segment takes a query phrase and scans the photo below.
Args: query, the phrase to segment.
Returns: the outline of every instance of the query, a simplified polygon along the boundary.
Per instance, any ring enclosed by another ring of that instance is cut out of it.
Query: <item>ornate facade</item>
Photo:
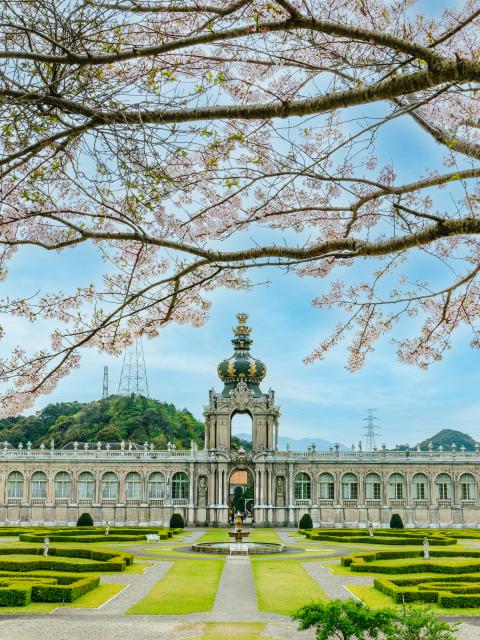
[[[0,525],[72,525],[81,512],[90,511],[96,524],[109,522],[121,525],[167,525],[172,512],[181,512],[189,525],[223,526],[228,523],[230,477],[235,471],[246,470],[253,481],[254,490],[253,509],[255,523],[276,526],[296,526],[302,514],[309,511],[316,526],[343,527],[388,526],[392,513],[399,513],[407,527],[480,527],[479,479],[480,445],[474,453],[456,449],[389,451],[384,449],[366,452],[361,450],[341,451],[338,445],[331,451],[316,451],[313,446],[306,452],[278,451],[279,410],[273,391],[261,392],[260,385],[266,374],[266,366],[249,354],[252,342],[246,314],[238,314],[239,325],[234,329],[234,355],[219,364],[218,373],[224,385],[220,394],[211,389],[205,412],[205,449],[200,449],[193,443],[189,450],[177,450],[172,446],[157,451],[152,445],[74,443],[58,450],[53,441],[49,447],[31,448],[30,444],[13,448],[7,442],[0,446]],[[253,451],[231,448],[231,421],[237,412],[251,415]]]

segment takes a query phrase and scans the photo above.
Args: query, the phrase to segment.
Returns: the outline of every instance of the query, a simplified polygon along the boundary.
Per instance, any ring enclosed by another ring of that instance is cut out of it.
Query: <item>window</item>
[[[319,499],[326,500],[334,500],[335,495],[334,486],[334,480],[333,476],[329,473],[323,473],[319,476],[318,483],[318,495]]]
[[[71,479],[70,475],[66,472],[59,472],[55,477],[54,486],[56,499],[69,499],[71,495]]]
[[[189,480],[187,474],[184,472],[178,472],[173,475],[172,482],[172,499],[188,499],[189,489]]]
[[[451,488],[453,484],[449,475],[444,473],[439,475],[436,480],[437,494],[437,499],[446,501],[451,500],[452,494]]]
[[[405,479],[402,474],[395,473],[390,476],[389,481],[389,498],[395,500],[401,500],[405,499],[406,495],[405,486]]]
[[[94,500],[95,485],[94,475],[89,472],[82,472],[78,478],[78,500]]]
[[[304,472],[300,472],[295,476],[294,483],[294,498],[297,500],[309,500],[311,497],[311,480],[309,475]]]
[[[116,475],[112,472],[108,472],[103,475],[102,479],[102,483],[101,487],[102,489],[101,493],[102,499],[111,500],[116,500],[118,495],[118,480]]]
[[[371,473],[366,476],[365,481],[365,498],[368,500],[381,500],[382,494],[381,487],[382,489],[382,481],[379,475],[375,473]]]
[[[7,494],[8,498],[23,498],[23,494],[24,480],[23,476],[19,471],[15,471],[9,474],[7,482]]]
[[[165,480],[163,474],[159,472],[151,473],[148,483],[148,496],[149,500],[163,499],[165,496]]]
[[[412,485],[413,483],[413,500],[428,500],[429,496],[428,486],[429,488],[428,480],[427,476],[423,474],[416,474],[413,478]]]
[[[45,499],[47,496],[47,477],[45,473],[37,471],[33,474],[31,478],[31,497],[35,499]]]
[[[469,473],[464,473],[460,478],[460,482],[461,500],[476,500],[476,483],[475,479],[473,475]]]
[[[346,473],[342,478],[342,499],[351,500],[358,500],[358,480],[356,475],[352,473]]]
[[[142,497],[142,483],[141,478],[139,474],[134,472],[128,473],[125,479],[126,495],[126,500],[140,500]]]

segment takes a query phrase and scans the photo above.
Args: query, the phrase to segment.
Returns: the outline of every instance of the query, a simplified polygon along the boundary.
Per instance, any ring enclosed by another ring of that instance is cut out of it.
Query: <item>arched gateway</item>
[[[480,499],[479,482],[480,444],[474,452],[452,446],[452,450],[365,451],[361,449],[342,451],[338,445],[328,451],[317,451],[313,445],[306,451],[278,450],[279,411],[272,389],[265,393],[259,388],[266,375],[266,365],[251,355],[252,342],[246,314],[241,313],[234,331],[232,355],[219,364],[218,371],[223,387],[221,391],[211,390],[205,411],[205,445],[203,449],[192,443],[191,449],[180,451],[170,444],[163,451],[148,443],[71,443],[58,450],[54,442],[35,450],[27,442],[14,447],[7,442],[0,444],[0,525],[74,525],[80,513],[88,511],[96,524],[139,525],[165,525],[173,512],[180,512],[189,525],[227,526],[234,488],[240,486],[256,524],[296,525],[304,513],[309,512],[315,526],[387,526],[393,513],[399,513],[406,527],[480,527]],[[250,415],[252,422],[252,448],[239,448],[232,440],[232,418],[239,413]]]

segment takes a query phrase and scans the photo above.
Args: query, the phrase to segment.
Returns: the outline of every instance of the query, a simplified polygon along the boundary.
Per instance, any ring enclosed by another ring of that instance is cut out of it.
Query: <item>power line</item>
[[[109,387],[108,370],[108,366],[104,366],[103,383],[102,399],[108,398],[109,394]]]
[[[124,355],[118,389],[118,394],[128,396],[133,394],[149,397],[148,381],[147,377],[143,347],[142,339],[138,338],[128,349]]]
[[[367,417],[363,419],[366,423],[364,433],[365,438],[366,437],[366,451],[372,451],[376,448],[377,444],[376,439],[380,434],[380,428],[375,422],[380,419],[376,417],[375,418],[373,409],[368,409]]]

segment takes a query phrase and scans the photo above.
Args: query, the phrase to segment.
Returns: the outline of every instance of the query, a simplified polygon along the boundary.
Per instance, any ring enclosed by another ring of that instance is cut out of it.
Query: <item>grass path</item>
[[[145,598],[141,600],[128,610],[126,614],[135,615],[180,615],[192,613],[210,611],[213,606],[217,589],[221,576],[225,560],[214,560],[189,562],[179,559],[169,570],[163,579],[157,582]]]
[[[307,572],[299,561],[285,559],[281,561],[251,560],[257,595],[259,610],[287,615],[290,615],[299,608],[312,601],[326,601],[327,597],[323,591]]]

